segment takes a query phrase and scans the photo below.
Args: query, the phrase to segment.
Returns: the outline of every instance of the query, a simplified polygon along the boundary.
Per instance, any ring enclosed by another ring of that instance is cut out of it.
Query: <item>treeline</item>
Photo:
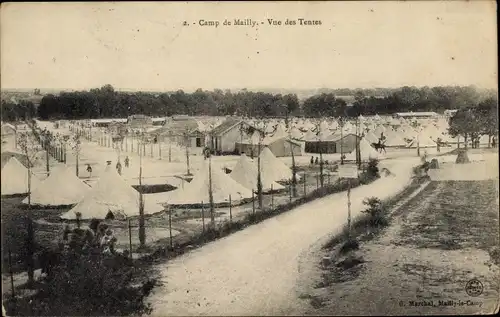
[[[299,109],[299,101],[295,95],[275,95],[268,93],[243,91],[236,93],[220,90],[208,91],[198,90],[192,93],[186,93],[181,90],[173,93],[165,93],[155,94],[142,92],[132,93],[115,91],[112,86],[107,85],[99,89],[93,89],[89,91],[73,92],[63,92],[58,96],[48,95],[43,98],[38,109],[38,116],[42,119],[61,118],[70,119],[93,118],[105,117],[110,118],[122,118],[134,114],[144,114],[152,116],[168,116],[181,114],[192,115],[237,115],[258,117],[281,116],[287,113],[296,113]]]
[[[21,120],[22,121],[28,120],[28,119],[36,117],[37,111],[35,105],[30,101],[22,100],[18,103],[8,102],[6,100],[2,100],[0,113],[1,115],[1,121],[12,122]]]
[[[199,89],[191,94],[181,90],[167,93],[125,92],[115,91],[111,84],[100,88],[75,92],[62,92],[58,95],[48,95],[44,96],[37,110],[37,115],[41,120],[54,119],[122,118],[134,114],[144,114],[152,116],[191,115],[203,115],[216,116],[232,115],[254,117],[283,117],[288,115],[313,117],[332,116],[349,116],[383,114],[411,111],[433,111],[441,113],[447,109],[459,109],[470,106],[475,106],[487,98],[497,98],[495,91],[480,90],[470,86],[464,87],[403,87],[395,89],[339,89],[335,90],[321,89],[314,95],[300,102],[296,94],[275,94],[267,92],[255,92],[244,90],[236,92],[218,90],[206,91]],[[2,113],[6,112],[4,121],[33,115],[32,107],[21,107],[2,101]],[[344,96],[351,96],[346,101]]]

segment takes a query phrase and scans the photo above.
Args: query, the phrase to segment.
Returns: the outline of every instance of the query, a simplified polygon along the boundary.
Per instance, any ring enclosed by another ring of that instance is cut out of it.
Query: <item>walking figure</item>
[[[119,160],[116,165],[116,170],[117,168],[118,174],[122,175],[121,174],[122,170],[122,166]]]
[[[436,141],[437,147],[437,152],[440,152],[441,143],[441,141],[442,143],[441,138],[438,137]]]
[[[314,163],[314,156],[312,156],[310,160],[310,164],[313,165]]]
[[[124,161],[126,169],[127,168],[129,167],[129,160],[128,156],[127,156]]]
[[[89,178],[91,178],[92,170],[92,168],[90,164],[87,164],[87,168],[86,169],[89,174]]]

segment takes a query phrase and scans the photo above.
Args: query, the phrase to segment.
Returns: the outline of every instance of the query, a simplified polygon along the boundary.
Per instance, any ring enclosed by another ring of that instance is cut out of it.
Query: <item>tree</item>
[[[461,136],[464,138],[465,148],[467,151],[468,143],[468,139],[475,139],[480,133],[482,129],[482,124],[480,116],[476,114],[473,108],[465,108],[457,111],[454,116],[449,119],[449,125],[448,132],[452,137]]]
[[[35,245],[33,223],[31,215],[31,182],[32,174],[31,167],[33,166],[32,159],[38,150],[39,149],[38,145],[35,140],[26,133],[20,134],[19,143],[18,143],[22,151],[25,155],[27,159],[28,171],[28,206],[27,229],[26,252],[26,262],[28,270],[28,284],[31,286],[34,282],[34,246]]]
[[[258,201],[259,209],[261,209],[262,211],[263,205],[263,189],[261,171],[261,157],[262,145],[265,135],[265,131],[267,127],[267,122],[266,122],[261,118],[263,124],[262,125],[262,131],[259,131],[258,153],[257,162],[258,173],[257,174],[257,189]]]
[[[139,192],[139,231],[138,229],[140,247],[144,247],[146,242],[145,223],[145,217],[144,212],[145,204],[142,192],[142,158],[144,150],[145,135],[145,131],[141,128],[139,132],[139,140],[138,144],[139,152],[139,186],[141,189]]]
[[[480,133],[488,136],[488,146],[491,147],[491,137],[498,135],[498,100],[494,97],[489,97],[478,104],[478,106],[474,109],[477,116],[481,123],[481,129]]]

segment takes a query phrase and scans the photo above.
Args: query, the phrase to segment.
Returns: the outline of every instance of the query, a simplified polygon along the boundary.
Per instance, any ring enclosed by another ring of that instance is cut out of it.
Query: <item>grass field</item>
[[[394,214],[390,226],[370,241],[361,242],[359,250],[352,251],[347,255],[336,258],[334,262],[321,270],[322,280],[308,296],[312,306],[307,314],[324,315],[381,315],[464,314],[493,313],[498,304],[500,286],[498,280],[500,255],[499,248],[498,179],[470,181],[433,181],[422,191]],[[476,297],[468,296],[465,285],[472,279],[478,279],[484,287],[482,294]],[[334,245],[321,253],[327,255],[334,252]],[[415,306],[416,302],[427,306]]]

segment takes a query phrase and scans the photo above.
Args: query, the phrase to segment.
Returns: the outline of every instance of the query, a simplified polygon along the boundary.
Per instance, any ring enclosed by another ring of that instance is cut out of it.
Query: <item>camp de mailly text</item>
[[[311,20],[302,18],[294,19],[296,20],[291,19],[281,20],[269,18],[262,21],[258,21],[250,18],[246,18],[244,19],[225,19],[222,21],[216,20],[200,19],[197,24],[200,26],[218,27],[221,26],[244,26],[255,27],[259,25],[282,26],[296,26],[294,25],[303,26],[317,26],[322,25],[322,20]]]

